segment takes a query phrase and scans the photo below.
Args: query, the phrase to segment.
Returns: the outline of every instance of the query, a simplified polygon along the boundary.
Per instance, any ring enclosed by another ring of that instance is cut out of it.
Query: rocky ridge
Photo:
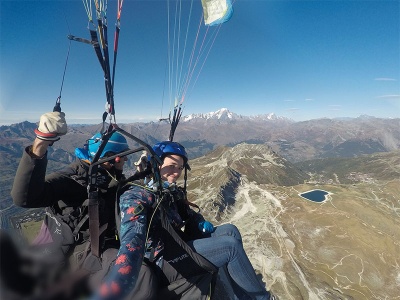
[[[229,222],[234,224],[241,230],[245,248],[253,265],[262,278],[265,285],[282,299],[336,300],[341,299],[398,299],[398,291],[400,287],[400,268],[398,262],[398,253],[400,253],[400,208],[399,203],[400,165],[389,166],[382,155],[378,157],[368,156],[364,158],[382,166],[376,174],[372,174],[376,180],[344,184],[334,182],[327,184],[306,181],[300,176],[300,182],[285,186],[275,185],[274,178],[268,183],[257,182],[257,167],[262,161],[265,165],[264,174],[282,162],[279,157],[267,156],[263,157],[264,149],[258,154],[259,160],[246,161],[246,156],[234,155],[247,152],[254,155],[254,145],[243,144],[229,149],[225,149],[206,157],[193,160],[191,164],[192,170],[189,177],[189,198],[201,207],[208,219],[217,224]],[[329,192],[328,199],[320,204],[300,198],[299,194],[313,189],[321,189]],[[379,177],[382,168],[391,168],[390,175],[380,181]],[[232,166],[234,161],[236,165],[241,165],[242,157],[248,167],[239,171]],[[351,166],[360,168],[364,161],[360,160]],[[223,198],[232,201],[221,203],[222,190],[226,192]],[[290,169],[284,176],[293,177]],[[232,189],[223,189],[227,185],[231,185]],[[391,152],[386,156],[391,160]]]

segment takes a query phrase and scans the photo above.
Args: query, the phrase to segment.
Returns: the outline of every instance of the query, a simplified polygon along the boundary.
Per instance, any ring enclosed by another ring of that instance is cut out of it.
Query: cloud
[[[308,98],[306,98],[305,101],[314,101],[314,99]]]
[[[285,102],[294,102],[294,100],[286,99],[287,100],[282,100]]]
[[[400,100],[400,95],[392,94],[388,94],[390,95],[382,95],[375,98],[382,99],[389,99]]]
[[[383,78],[376,78],[373,80],[378,81],[396,81],[396,79],[392,78],[387,78],[381,77]]]

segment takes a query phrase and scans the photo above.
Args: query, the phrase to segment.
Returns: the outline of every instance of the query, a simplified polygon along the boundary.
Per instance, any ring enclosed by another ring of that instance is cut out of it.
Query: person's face
[[[167,155],[164,159],[163,163],[160,168],[160,173],[161,177],[164,181],[168,181],[169,183],[173,183],[177,181],[179,178],[181,174],[184,167],[184,161],[182,157],[177,155]]]

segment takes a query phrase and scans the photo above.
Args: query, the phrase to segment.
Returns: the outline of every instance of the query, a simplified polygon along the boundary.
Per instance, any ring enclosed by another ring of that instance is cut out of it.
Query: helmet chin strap
[[[164,181],[163,183],[163,187],[171,191],[174,191],[175,190],[177,185],[176,186],[176,182],[170,183],[168,181]]]
[[[188,164],[185,164],[184,171],[184,187],[183,187],[185,192],[186,192],[187,186],[187,178]]]

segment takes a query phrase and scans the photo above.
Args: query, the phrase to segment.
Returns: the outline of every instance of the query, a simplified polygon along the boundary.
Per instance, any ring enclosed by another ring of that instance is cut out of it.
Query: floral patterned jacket
[[[120,203],[119,203],[121,218],[120,233],[120,247],[116,261],[98,292],[92,299],[122,299],[132,291],[136,284],[144,256],[153,261],[162,261],[162,256],[164,245],[162,241],[161,232],[160,206],[164,207],[170,223],[183,240],[187,241],[195,239],[200,237],[202,233],[198,230],[198,223],[204,220],[203,216],[191,209],[181,188],[177,188],[171,192],[167,189],[160,201],[150,188],[143,186],[132,184],[120,197]]]

